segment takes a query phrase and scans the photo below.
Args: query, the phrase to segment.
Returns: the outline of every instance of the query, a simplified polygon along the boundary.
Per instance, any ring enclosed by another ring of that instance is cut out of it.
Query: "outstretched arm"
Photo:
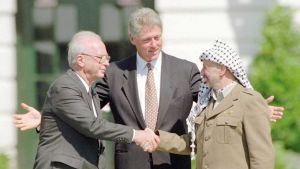
[[[21,103],[21,107],[27,111],[27,113],[23,114],[14,114],[13,117],[13,121],[16,127],[21,129],[22,131],[30,129],[38,128],[40,125],[41,119],[41,115],[39,111],[38,111],[34,108],[24,103]]]
[[[266,99],[266,100],[269,106],[267,107],[269,107],[268,112],[269,112],[270,118],[272,122],[276,122],[277,120],[281,119],[283,115],[284,107],[280,106],[273,106],[269,104],[272,103],[274,99],[274,96],[271,96]]]
[[[185,134],[180,136],[175,133],[165,132],[167,131],[158,130],[157,133],[158,131],[160,141],[158,145],[157,150],[165,152],[168,152],[176,154],[186,155],[190,155],[191,151],[189,143],[190,143],[190,139],[188,134]]]

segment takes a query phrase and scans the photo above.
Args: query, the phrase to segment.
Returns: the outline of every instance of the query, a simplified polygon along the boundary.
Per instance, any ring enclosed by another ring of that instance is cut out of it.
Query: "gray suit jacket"
[[[176,133],[180,135],[186,133],[186,119],[190,111],[193,101],[196,101],[199,88],[200,76],[197,66],[193,63],[162,53],[161,82],[159,105],[158,120],[156,125],[156,129],[163,130]],[[144,129],[146,126],[142,113],[137,89],[136,72],[136,56],[134,55],[118,62],[111,63],[105,77],[99,82],[97,84],[96,90],[101,99],[102,106],[109,102],[116,123],[123,124],[138,129]],[[146,169],[160,168],[169,169],[190,169],[190,157],[185,155],[177,155],[160,152],[155,152],[151,154],[143,152],[141,148],[133,144],[127,144],[117,143],[115,147],[115,165],[116,169],[135,169],[139,168]]]
[[[42,112],[42,118],[38,148],[34,166],[37,169],[50,169],[54,165],[61,164],[78,169],[98,169],[99,145],[98,139],[109,140],[125,143],[130,143],[133,135],[133,130],[131,127],[123,126],[105,121],[101,117],[99,105],[95,104],[98,115],[97,119],[93,114],[91,101],[84,86],[76,74],[71,70],[69,70],[52,83],[48,91]],[[94,97],[94,103],[99,102],[99,98]]]

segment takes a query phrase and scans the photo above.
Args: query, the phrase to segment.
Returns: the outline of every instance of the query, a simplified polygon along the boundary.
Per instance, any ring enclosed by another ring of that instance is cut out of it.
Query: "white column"
[[[0,131],[1,135],[0,144],[0,152],[5,154],[10,158],[9,164],[10,164],[9,168],[12,169],[16,168],[16,158],[17,152],[16,147],[17,143],[16,130],[12,123],[12,116],[16,111],[17,100],[17,96],[16,73],[17,73],[16,66],[16,27],[15,23],[16,5],[16,0],[5,0],[5,3],[0,4],[0,25],[1,29],[0,34],[0,89]]]

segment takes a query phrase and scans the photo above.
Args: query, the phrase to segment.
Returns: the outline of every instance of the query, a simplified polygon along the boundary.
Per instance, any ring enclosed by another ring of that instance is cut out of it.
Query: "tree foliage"
[[[0,169],[8,169],[8,158],[5,154],[1,153],[0,154]]]
[[[273,104],[278,105],[283,105],[285,108],[285,113],[282,119],[272,125],[272,137],[274,141],[281,141],[285,148],[300,152],[300,102],[299,104],[300,96],[300,35],[299,31],[300,29],[293,21],[293,10],[287,7],[280,6],[276,6],[267,13],[264,25],[262,30],[263,38],[261,48],[259,52],[252,63],[252,69],[250,72],[250,79],[255,89],[261,92],[263,96],[275,95],[275,100]]]

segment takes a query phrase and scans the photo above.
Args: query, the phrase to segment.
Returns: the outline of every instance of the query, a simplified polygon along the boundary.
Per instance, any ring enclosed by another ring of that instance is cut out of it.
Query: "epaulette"
[[[255,91],[252,89],[244,89],[243,92],[244,93],[251,95],[255,95]]]

